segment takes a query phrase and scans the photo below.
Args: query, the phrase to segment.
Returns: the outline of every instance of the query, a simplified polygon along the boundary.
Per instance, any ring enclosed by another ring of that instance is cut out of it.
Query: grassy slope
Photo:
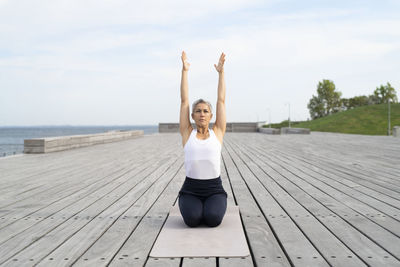
[[[386,135],[388,126],[388,104],[381,104],[377,105],[364,106],[341,112],[315,120],[302,122],[292,124],[292,127],[309,128],[313,131],[334,132],[358,134],[377,135]],[[395,126],[400,126],[400,104],[391,104],[391,129]]]

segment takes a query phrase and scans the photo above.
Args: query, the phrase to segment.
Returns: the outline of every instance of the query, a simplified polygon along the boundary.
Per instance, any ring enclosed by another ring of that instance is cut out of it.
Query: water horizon
[[[45,124],[41,125],[0,125],[0,128],[5,128],[16,127],[14,128],[23,127],[117,127],[122,126],[120,127],[125,127],[130,126],[128,127],[137,126],[158,126],[158,124],[139,124],[135,125],[127,124],[119,124],[101,125],[103,124],[95,125],[89,125],[81,124],[83,125],[75,124],[77,125],[69,124],[63,124],[57,125],[59,124],[54,124],[48,125]]]
[[[85,134],[92,134],[105,132],[113,130],[143,130],[145,135],[150,134],[158,133],[158,125],[153,125],[147,124],[149,125],[14,125],[0,126],[0,157],[4,157],[23,153],[24,139],[40,138],[62,136]]]

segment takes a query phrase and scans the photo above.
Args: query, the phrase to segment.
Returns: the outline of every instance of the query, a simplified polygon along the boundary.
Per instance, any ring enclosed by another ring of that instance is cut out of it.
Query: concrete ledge
[[[141,136],[144,134],[144,130],[136,130],[132,131],[110,131],[102,133],[95,134],[81,135],[61,136],[57,137],[52,137],[29,139],[24,139],[24,153],[45,153],[58,151],[71,149],[81,147],[124,140],[133,138]]]
[[[227,131],[230,132],[258,132],[258,123],[256,122],[236,122],[234,123],[227,123]]]
[[[159,133],[171,133],[180,132],[179,125],[179,123],[159,123]],[[193,125],[192,123],[192,127],[194,127]]]
[[[226,132],[257,132],[258,130],[258,123],[256,122],[232,122],[230,123],[226,123]],[[179,123],[159,123],[159,133],[172,133],[179,132]],[[212,128],[214,123],[210,123],[208,127]],[[195,128],[196,126],[193,122],[191,127]]]
[[[281,134],[310,134],[310,129],[306,128],[296,128],[282,127],[281,130]]]
[[[393,129],[393,133],[392,131],[393,137],[395,137],[400,138],[400,126],[394,126]]]
[[[268,134],[279,135],[280,133],[280,129],[274,128],[266,128],[260,127],[259,130],[259,132],[266,134]]]

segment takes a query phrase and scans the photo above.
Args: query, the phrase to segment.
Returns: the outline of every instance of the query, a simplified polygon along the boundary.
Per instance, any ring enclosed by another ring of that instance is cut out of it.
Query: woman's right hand
[[[183,65],[183,69],[184,71],[188,71],[190,66],[190,64],[187,59],[187,57],[185,51],[182,51],[182,55],[181,57]]]

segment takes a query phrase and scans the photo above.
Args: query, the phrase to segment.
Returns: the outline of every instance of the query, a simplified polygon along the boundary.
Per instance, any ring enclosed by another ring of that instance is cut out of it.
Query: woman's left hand
[[[223,67],[225,59],[225,55],[226,54],[222,53],[219,60],[218,65],[214,64],[215,67],[217,71],[218,72],[220,73],[224,71]]]

